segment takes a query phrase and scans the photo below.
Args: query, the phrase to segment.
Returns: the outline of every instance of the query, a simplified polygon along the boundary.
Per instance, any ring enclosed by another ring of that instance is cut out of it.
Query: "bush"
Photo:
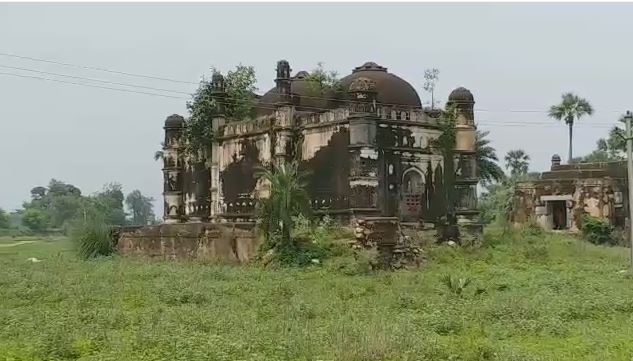
[[[583,235],[585,239],[594,244],[601,245],[613,245],[617,243],[614,234],[614,228],[606,221],[598,218],[585,215],[582,220],[581,226]]]
[[[321,262],[326,259],[344,256],[351,255],[352,251],[345,243],[341,241],[341,237],[345,234],[344,230],[327,216],[320,221],[313,221],[302,215],[293,218],[293,223],[295,227],[292,233],[292,242],[285,244],[277,240],[282,236],[279,234],[272,234],[267,248],[265,244],[263,251],[267,251],[271,249],[270,244],[276,245],[274,248],[275,253],[274,260],[283,265],[298,266],[303,266]]]
[[[79,256],[86,259],[102,256],[110,256],[114,251],[114,245],[112,235],[112,231],[108,225],[103,221],[99,219],[87,219],[89,220],[75,222],[71,228],[71,238],[75,246]]]
[[[456,295],[461,296],[466,288],[472,281],[469,277],[462,278],[454,277],[449,274],[447,274],[442,277],[441,281],[451,293]]]

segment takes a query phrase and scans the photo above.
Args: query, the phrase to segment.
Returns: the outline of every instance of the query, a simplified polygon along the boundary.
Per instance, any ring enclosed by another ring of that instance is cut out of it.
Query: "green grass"
[[[485,248],[471,250],[442,247],[429,248],[425,265],[421,270],[358,276],[345,275],[326,265],[302,269],[265,270],[257,267],[214,266],[195,262],[164,262],[114,257],[86,261],[76,258],[68,241],[62,239],[0,239],[0,245],[29,240],[36,242],[0,248],[0,360],[363,360],[631,360],[633,353],[633,278],[617,271],[627,268],[627,250],[595,246],[561,235],[517,234],[504,237],[491,235]],[[450,291],[442,281],[447,276],[472,279],[460,295]],[[32,256],[43,260],[37,264],[26,260]]]

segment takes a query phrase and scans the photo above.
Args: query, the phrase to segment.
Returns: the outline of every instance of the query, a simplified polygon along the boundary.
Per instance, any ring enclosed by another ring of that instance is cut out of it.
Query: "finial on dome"
[[[353,73],[360,71],[380,71],[387,72],[387,68],[381,66],[374,62],[368,61],[370,62],[366,62],[362,65],[355,68],[354,67]]]

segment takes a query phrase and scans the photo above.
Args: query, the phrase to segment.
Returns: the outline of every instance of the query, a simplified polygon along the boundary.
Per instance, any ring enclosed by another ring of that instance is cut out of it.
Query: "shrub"
[[[467,278],[460,278],[454,277],[450,274],[446,274],[442,279],[442,283],[446,286],[449,291],[454,294],[459,296],[463,294],[463,292],[467,286],[471,283],[471,279],[466,277]]]
[[[607,244],[608,245],[612,245],[616,243],[613,233],[614,233],[614,228],[606,221],[598,218],[585,215],[582,220],[581,226],[583,235],[585,239],[594,244],[601,245]]]
[[[523,225],[520,233],[524,236],[531,236],[535,237],[542,236],[544,232],[540,225],[533,219],[531,219]]]
[[[99,219],[87,219],[89,220],[75,222],[71,229],[71,238],[74,243],[79,256],[87,259],[102,256],[110,256],[114,251],[114,246],[111,229],[105,222]]]

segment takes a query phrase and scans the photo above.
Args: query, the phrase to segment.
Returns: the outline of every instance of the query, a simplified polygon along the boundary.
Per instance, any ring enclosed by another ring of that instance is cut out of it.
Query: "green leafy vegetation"
[[[337,72],[332,70],[326,70],[324,67],[324,63],[319,62],[316,68],[309,72],[306,78],[308,82],[309,88],[308,88],[310,96],[321,97],[334,97],[343,91],[342,85]]]
[[[529,230],[503,232],[499,229],[488,229],[481,249],[470,249],[433,245],[425,250],[427,261],[422,269],[393,272],[354,273],[338,266],[339,258],[328,259],[320,265],[301,268],[264,268],[257,265],[238,267],[191,262],[148,261],[117,256],[85,261],[75,256],[72,243],[62,238],[0,238],[0,300],[0,360],[255,360],[335,360],[339,361],[382,360],[492,360],[629,361],[633,353],[630,336],[633,331],[633,277],[626,273],[628,251],[624,248],[598,246],[560,234],[543,233],[536,236]],[[471,280],[458,297],[448,290],[443,281],[446,274]],[[32,256],[42,262],[26,261]],[[548,257],[534,256],[540,252]]]
[[[77,254],[81,257],[86,259],[104,256],[110,256],[114,251],[114,247],[111,227],[107,225],[104,220],[97,218],[92,218],[84,221],[77,221],[72,225],[70,233],[71,239],[75,245]]]
[[[601,245],[612,245],[617,243],[617,239],[615,236],[615,229],[609,222],[603,219],[585,215],[582,219],[581,223],[582,233],[585,239],[594,244]]]
[[[511,177],[517,177],[528,174],[530,156],[520,149],[508,151],[504,159],[506,163],[506,167],[509,171]]]
[[[484,131],[476,130],[476,156],[478,176],[482,185],[489,185],[494,183],[503,181],[505,177],[503,169],[498,164],[498,159],[495,148],[490,145],[490,140],[488,139],[489,131]]]
[[[314,257],[319,258],[319,253],[317,247],[313,247],[310,240],[302,239],[294,234],[296,218],[310,214],[310,203],[306,189],[307,175],[300,171],[296,162],[291,163],[273,164],[268,167],[264,167],[258,170],[257,176],[269,185],[269,195],[258,200],[258,226],[265,238],[265,242],[262,247],[262,251],[272,251],[276,253],[276,258],[284,264],[292,264],[305,265]]]
[[[131,212],[131,218],[130,223],[134,225],[146,225],[155,222],[155,216],[152,203],[154,200],[153,198],[145,196],[138,190],[134,190],[126,196],[125,202],[128,208]]]
[[[23,208],[11,214],[14,221],[10,221],[8,227],[0,227],[0,229],[8,229],[1,234],[18,235],[24,235],[30,233],[68,233],[72,224],[89,219],[102,219],[106,224],[119,226],[129,224],[146,224],[154,219],[152,204],[153,199],[143,195],[136,189],[125,197],[122,185],[117,183],[110,183],[105,185],[102,190],[90,195],[84,195],[78,187],[52,178],[47,187],[37,186],[31,190],[31,199],[23,204]],[[124,208],[124,200],[133,215],[129,220]]]
[[[209,151],[214,135],[212,123],[212,119],[219,113],[219,109],[223,109],[223,116],[232,121],[240,121],[254,117],[255,107],[256,77],[254,68],[250,66],[238,65],[235,69],[228,72],[224,78],[225,94],[223,99],[214,99],[211,81],[203,78],[200,82],[198,88],[192,96],[192,100],[186,103],[189,115],[186,121],[185,135],[188,153],[193,156],[197,156],[201,152]],[[155,159],[159,159],[162,155],[160,151],[155,153]],[[212,67],[212,72],[215,76],[219,72]]]

